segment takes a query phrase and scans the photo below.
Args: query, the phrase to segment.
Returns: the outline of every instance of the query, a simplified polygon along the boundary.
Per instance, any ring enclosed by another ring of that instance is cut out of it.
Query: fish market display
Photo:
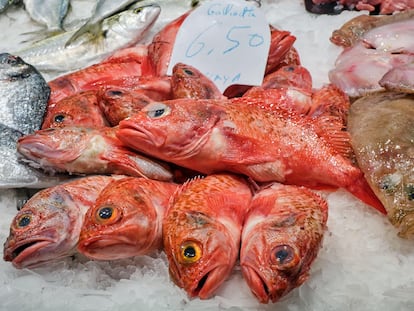
[[[64,126],[66,127],[45,129],[37,131],[32,134],[23,136],[18,140],[17,147],[18,152],[25,156],[26,162],[34,167],[40,168],[47,172],[66,172],[72,174],[122,174],[140,177],[145,177],[160,180],[171,180],[173,176],[168,166],[165,164],[132,151],[125,147],[115,136],[116,128],[103,128],[97,129],[72,126]]]
[[[397,228],[399,237],[413,239],[414,235],[414,156],[413,152],[414,142],[414,99],[412,95],[400,93],[385,92],[360,98],[352,104],[349,117],[349,130],[356,157],[359,164],[372,188],[384,205],[390,222]]]
[[[69,0],[49,0],[46,6],[44,0],[23,0],[24,5],[25,9],[29,14],[32,19],[41,24],[47,27],[47,32],[51,33],[63,31],[63,21],[68,11],[70,2]]]
[[[328,214],[327,202],[318,195],[303,187],[292,186],[273,183],[258,191],[254,196],[243,228],[240,255],[240,264],[244,278],[254,294],[261,303],[275,302],[306,281],[309,276],[310,265],[316,257],[320,248],[326,225]]]
[[[215,172],[228,171],[244,174],[259,182],[273,181],[313,187],[323,185],[344,188],[366,203],[384,213],[384,209],[368,185],[360,169],[354,166],[351,160],[339,154],[343,144],[348,145],[349,138],[346,132],[342,131],[343,124],[335,118],[306,118],[287,112],[264,109],[260,107],[261,100],[255,102],[255,97],[241,98],[241,103],[236,102],[240,99],[225,100],[181,99],[151,103],[138,113],[120,122],[117,137],[129,147],[163,160],[207,174]],[[338,149],[334,148],[335,142],[339,145]]]
[[[93,207],[86,213],[81,232],[78,247],[78,251],[90,258],[101,260],[111,260],[149,254],[162,249],[162,221],[170,198],[177,188],[176,184],[141,178],[126,177],[111,182],[102,190]]]
[[[11,224],[10,233],[4,245],[4,260],[9,261],[17,268],[29,268],[48,263],[57,259],[73,255],[76,250],[84,214],[92,206],[100,192],[114,177],[102,176],[91,176],[72,181],[42,190],[32,196],[16,215]]]
[[[33,65],[39,70],[46,72],[49,71],[66,71],[78,69],[102,60],[118,49],[127,47],[137,43],[151,27],[158,17],[160,12],[160,7],[155,4],[140,7],[136,6],[105,19],[102,23],[99,32],[96,36],[92,36],[85,34],[73,43],[67,46],[65,44],[74,33],[76,31],[70,31],[50,37],[34,43],[30,46],[22,50],[16,51],[14,53]]]
[[[383,87],[388,90],[392,91],[410,93],[414,93],[414,63],[410,63],[404,66],[399,66],[391,69],[380,79],[378,83]]]
[[[172,199],[163,223],[164,249],[168,257],[170,274],[174,282],[186,291],[190,297],[199,297],[203,299],[211,297],[232,271],[238,258],[240,240],[243,221],[248,209],[252,194],[248,184],[240,178],[232,175],[222,174],[208,176],[204,178],[196,178],[184,184],[177,192]]]
[[[414,0],[305,0],[307,10],[312,13],[325,14],[339,14],[343,10],[356,10],[360,11],[364,10],[378,14],[393,14],[391,13],[407,10],[414,8]]]
[[[373,28],[363,34],[358,41],[351,46],[345,49],[338,57],[335,63],[335,68],[329,72],[329,78],[331,82],[346,92],[349,96],[356,97],[372,92],[384,90],[383,86],[393,85],[384,83],[381,86],[379,82],[390,70],[402,68],[414,62],[413,52],[414,48],[412,43],[414,39],[414,18],[391,23]]]

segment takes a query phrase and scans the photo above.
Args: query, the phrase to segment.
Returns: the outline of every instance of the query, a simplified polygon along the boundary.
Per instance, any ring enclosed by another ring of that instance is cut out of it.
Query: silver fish
[[[100,30],[100,23],[106,18],[126,8],[129,4],[140,2],[135,0],[124,0],[120,1],[106,0],[97,0],[92,16],[76,31],[72,35],[66,42],[66,46],[67,46],[73,43],[86,33],[89,33],[95,36],[99,34]]]
[[[26,10],[32,19],[40,24],[45,25],[49,32],[56,31],[63,31],[62,22],[68,11],[69,5],[69,0],[48,0],[46,6],[44,0],[23,0],[24,5]]]
[[[0,13],[6,11],[9,6],[13,4],[17,4],[21,1],[19,0],[0,0]]]
[[[50,92],[49,86],[43,77],[32,65],[27,63],[18,57],[7,53],[2,53],[0,56],[0,123],[24,134],[28,134],[40,128]]]
[[[386,92],[360,98],[351,105],[348,122],[348,129],[351,135],[351,142],[359,165],[371,187],[385,207],[390,222],[397,228],[399,236],[403,238],[414,239],[414,95],[391,92]]]
[[[66,42],[74,34],[76,30],[62,33],[36,42],[26,48],[14,52],[33,65],[42,72],[55,71],[64,72],[82,68],[102,60],[117,50],[136,44],[145,34],[151,27],[159,16],[161,10],[158,5],[154,4],[130,9],[104,19],[100,25],[100,30],[98,36],[93,36],[87,32],[72,44],[65,47]]]

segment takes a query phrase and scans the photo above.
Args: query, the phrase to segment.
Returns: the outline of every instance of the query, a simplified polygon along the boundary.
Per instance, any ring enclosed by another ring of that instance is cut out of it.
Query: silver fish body
[[[23,0],[24,5],[26,10],[32,19],[40,24],[45,25],[48,31],[57,31],[62,30],[62,23],[68,11],[69,5],[69,0],[48,0],[46,6],[44,0]]]
[[[49,86],[41,74],[31,64],[27,63],[18,57],[7,53],[2,53],[0,56],[0,123],[24,134],[28,134],[40,128],[43,118],[50,92]]]
[[[18,55],[33,65],[42,72],[64,72],[79,69],[100,61],[104,59],[117,50],[131,46],[137,43],[146,33],[151,27],[158,17],[160,13],[160,7],[154,4],[130,9],[104,19],[100,27],[99,35],[95,36],[89,33],[85,33],[77,40],[68,46],[66,44],[76,30],[66,32],[38,41],[24,49],[14,52]]]

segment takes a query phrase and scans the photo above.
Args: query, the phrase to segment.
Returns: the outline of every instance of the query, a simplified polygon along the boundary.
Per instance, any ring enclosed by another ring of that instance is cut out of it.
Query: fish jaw
[[[19,269],[26,268],[32,268],[50,260],[48,254],[53,252],[53,250],[59,242],[58,232],[52,228],[49,229],[44,231],[36,236],[14,242],[11,238],[7,240],[4,246],[4,260],[12,262],[13,266]]]

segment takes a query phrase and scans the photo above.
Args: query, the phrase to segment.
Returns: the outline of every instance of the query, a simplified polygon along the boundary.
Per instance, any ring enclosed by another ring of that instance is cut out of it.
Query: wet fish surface
[[[101,190],[112,180],[117,177],[103,176],[89,176],[45,189],[38,192],[28,200],[12,220],[10,227],[10,233],[4,244],[3,259],[12,263],[15,268],[30,268],[49,263],[58,259],[75,254],[84,215],[88,209],[92,206]]]
[[[99,33],[95,36],[85,34],[69,46],[64,46],[68,39],[73,35],[75,31],[70,31],[47,38],[34,43],[26,48],[13,52],[35,66],[39,70],[43,72],[63,72],[76,70],[101,61],[117,50],[123,48],[136,44],[151,27],[159,16],[160,12],[160,6],[153,4],[127,10],[106,18],[100,26]]]
[[[240,255],[240,264],[243,276],[254,294],[261,303],[275,302],[300,285],[308,279],[311,264],[316,257],[321,246],[328,216],[328,206],[326,201],[321,197],[307,188],[273,183],[258,190],[251,201],[250,211],[246,218],[243,228]]]
[[[44,0],[23,0],[24,5],[25,9],[33,20],[47,27],[47,32],[59,31],[63,31],[62,23],[68,11],[70,2],[69,0],[48,0],[46,6]]]
[[[351,105],[349,117],[348,128],[351,135],[351,142],[354,149],[357,161],[372,188],[385,207],[389,220],[396,228],[400,237],[414,239],[414,96],[402,93],[385,92],[360,98]]]

